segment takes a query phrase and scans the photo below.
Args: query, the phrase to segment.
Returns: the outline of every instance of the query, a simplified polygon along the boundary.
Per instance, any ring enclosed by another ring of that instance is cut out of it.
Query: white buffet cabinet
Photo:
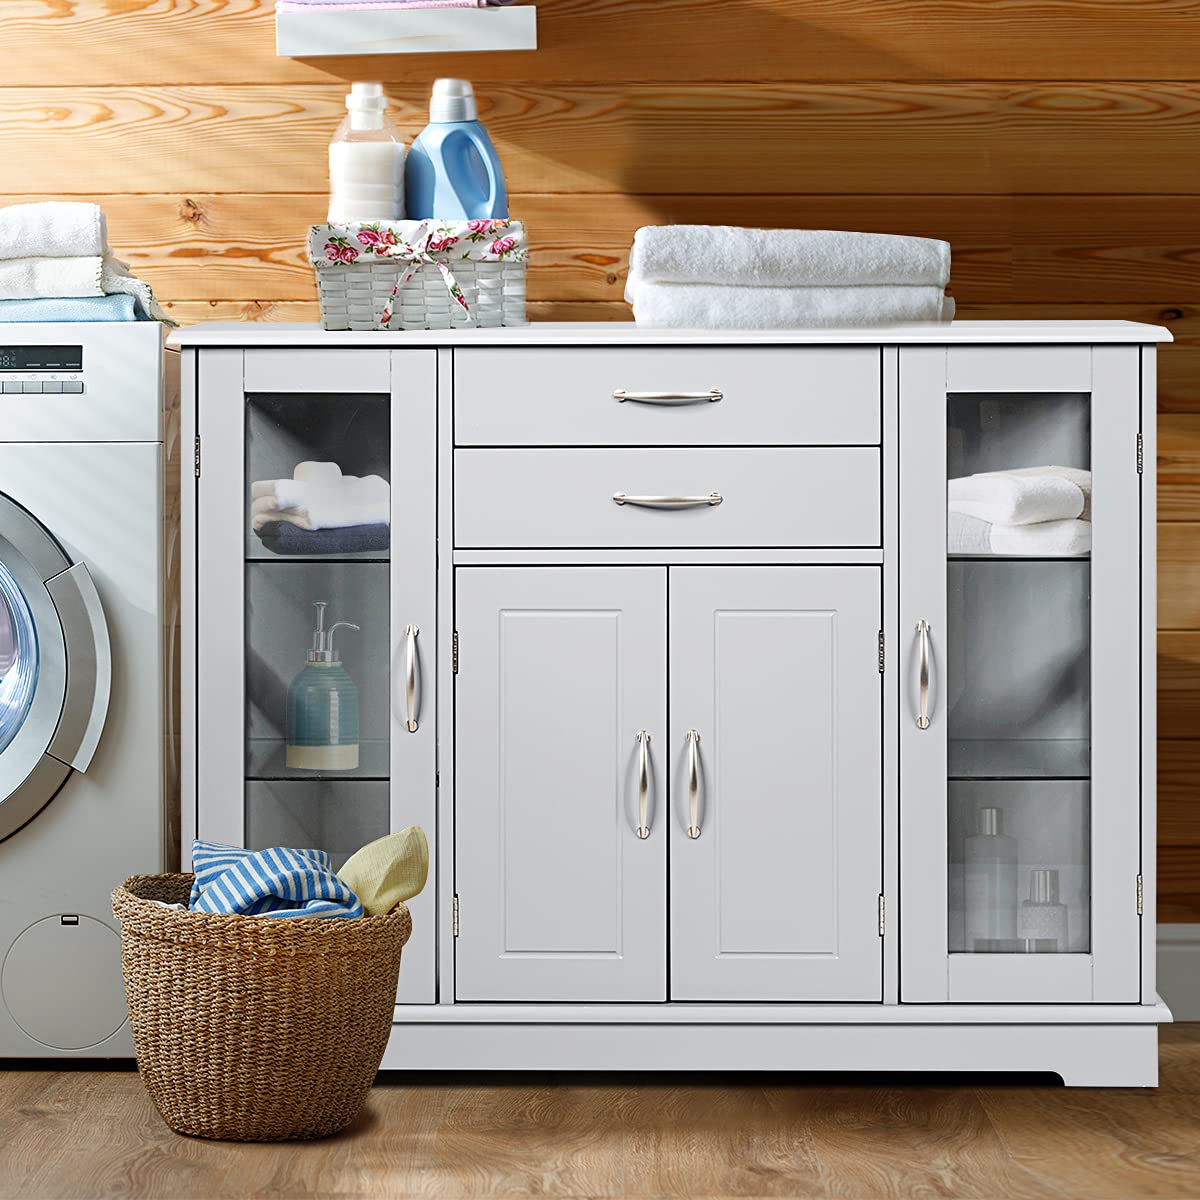
[[[391,829],[418,822],[429,834],[435,867],[414,913],[386,1067],[418,1069],[699,1069],[1052,1071],[1071,1084],[1154,1085],[1158,1023],[1171,1019],[1155,992],[1155,347],[1165,330],[1126,322],[961,322],[954,325],[824,334],[647,333],[629,325],[541,325],[488,332],[332,334],[304,325],[205,325],[173,335],[184,354],[184,428],[196,451],[184,486],[185,863],[192,835],[251,846],[320,845],[336,859]],[[948,478],[1046,464],[1091,472],[1090,545],[1054,555],[1008,542],[963,547],[946,516]],[[251,486],[314,459],[391,481],[390,537],[382,550],[281,551],[251,530]],[[284,712],[290,679],[303,667],[317,601],[336,622],[343,662],[359,693],[358,767],[323,770],[288,766]]]

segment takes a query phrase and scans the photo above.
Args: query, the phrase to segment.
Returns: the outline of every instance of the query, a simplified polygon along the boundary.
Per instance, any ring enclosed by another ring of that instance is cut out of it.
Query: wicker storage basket
[[[353,265],[325,266],[316,269],[322,326],[326,330],[374,330],[384,328],[412,330],[463,328],[493,328],[526,324],[525,262],[463,262],[454,264],[454,276],[469,307],[466,311],[448,289],[436,266],[424,265],[397,293],[391,320],[383,327],[379,319],[405,269],[399,264],[376,260]]]
[[[187,902],[192,875],[133,876],[113,892],[113,911],[121,926],[122,960],[133,1039],[141,1078],[165,1122],[178,1132],[211,1138],[267,1141],[325,1136],[345,1128],[361,1111],[390,1035],[402,947],[411,933],[411,916],[403,905],[387,916],[352,919],[310,919],[211,915],[167,909],[150,901]]]
[[[526,231],[520,221],[502,219],[465,221],[401,221],[312,226],[307,249],[317,278],[322,327],[331,330],[490,328],[526,324]]]

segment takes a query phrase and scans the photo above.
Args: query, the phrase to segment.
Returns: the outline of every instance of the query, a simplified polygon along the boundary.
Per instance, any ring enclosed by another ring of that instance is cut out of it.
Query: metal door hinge
[[[878,633],[878,669],[879,673],[885,673],[885,637],[884,632],[881,628]]]
[[[1139,475],[1143,474],[1144,462],[1144,450],[1143,435],[1140,431],[1137,435],[1137,472]]]
[[[452,642],[453,648],[452,654],[453,656],[453,674],[457,675],[459,671],[459,635],[456,629],[453,634]]]
[[[456,893],[453,898],[452,911],[452,927],[453,935],[456,939],[459,935],[459,899]]]
[[[886,928],[885,913],[885,898],[883,894],[878,895],[878,932],[880,937],[884,937]]]
[[[1139,916],[1143,915],[1144,895],[1143,876],[1139,873],[1136,882],[1137,912]]]
[[[197,479],[201,474],[201,439],[198,434],[194,440],[194,474]]]

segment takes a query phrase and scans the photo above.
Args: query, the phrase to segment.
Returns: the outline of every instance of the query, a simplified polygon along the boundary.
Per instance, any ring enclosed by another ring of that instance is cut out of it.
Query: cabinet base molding
[[[497,1021],[477,1012],[440,1020],[414,1014],[395,1026],[381,1065],[384,1070],[563,1071],[702,1071],[1051,1073],[1059,1075],[1068,1087],[1156,1087],[1158,1080],[1157,1023],[1171,1019],[1165,1006],[1089,1006],[1088,1024],[1079,1023],[1079,1007],[1069,1006],[1073,1015],[1030,1022],[1032,1005],[1010,1014],[1011,1025],[995,1019],[951,1025],[959,1006],[938,1006],[941,1016],[894,1008],[868,1023],[861,1020],[861,1006],[843,1006],[847,1014],[838,1021],[827,1013],[815,1020],[787,1023],[763,1019],[756,1007],[753,1024],[724,1022],[693,1014],[690,1022],[639,1019],[594,1021]]]

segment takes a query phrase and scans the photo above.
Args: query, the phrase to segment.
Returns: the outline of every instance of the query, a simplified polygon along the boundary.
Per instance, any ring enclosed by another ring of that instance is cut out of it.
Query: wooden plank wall
[[[0,0],[0,202],[70,193],[103,201],[115,243],[182,319],[311,320],[314,285],[301,253],[304,229],[324,212],[326,142],[339,117],[347,79],[384,78],[408,133],[420,129],[430,79],[442,73],[475,79],[486,120],[506,163],[515,211],[529,222],[536,248],[529,284],[537,319],[620,319],[628,243],[638,224],[671,220],[862,229],[946,237],[954,244],[953,290],[964,317],[1127,317],[1169,324],[1178,339],[1160,358],[1161,919],[1200,920],[1200,217],[1200,0],[542,0],[538,53],[295,61],[275,57],[270,0]]]

